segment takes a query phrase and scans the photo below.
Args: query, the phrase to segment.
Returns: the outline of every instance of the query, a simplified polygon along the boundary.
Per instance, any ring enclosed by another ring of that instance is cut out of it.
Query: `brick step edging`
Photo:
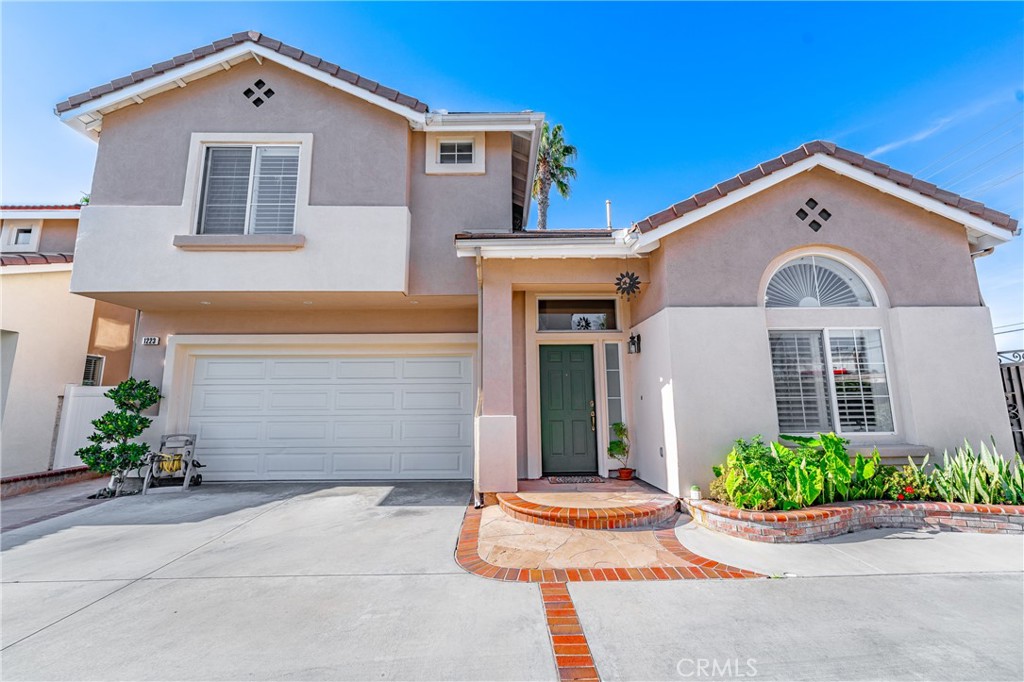
[[[508,515],[518,520],[543,525],[602,530],[634,528],[657,525],[673,517],[678,508],[678,501],[674,498],[619,507],[556,507],[528,501],[513,493],[500,493],[496,496],[500,508]]]
[[[91,471],[86,467],[82,466],[8,477],[0,480],[0,496],[8,498],[49,488],[104,477],[103,475]]]
[[[651,529],[662,547],[676,556],[690,563],[690,567],[599,568],[533,569],[504,567],[488,562],[479,555],[478,542],[482,510],[470,506],[465,514],[455,554],[456,563],[466,571],[485,578],[507,582],[548,583],[595,581],[654,581],[692,579],[732,579],[763,578],[761,574],[714,561],[693,553],[680,543],[672,526]]]
[[[757,542],[780,543],[808,542],[866,529],[893,528],[998,534],[1024,534],[1024,505],[991,505],[930,502],[876,500],[845,502],[790,511],[773,511],[761,512],[745,510],[707,500],[683,500],[696,523],[714,531]]]

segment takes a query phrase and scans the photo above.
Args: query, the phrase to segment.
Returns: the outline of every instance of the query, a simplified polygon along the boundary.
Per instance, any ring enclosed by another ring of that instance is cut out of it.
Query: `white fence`
[[[113,408],[113,402],[102,394],[111,387],[97,387],[68,384],[65,389],[57,441],[54,457],[54,469],[82,466],[81,460],[74,455],[77,450],[89,444],[87,438],[94,430],[90,422]]]

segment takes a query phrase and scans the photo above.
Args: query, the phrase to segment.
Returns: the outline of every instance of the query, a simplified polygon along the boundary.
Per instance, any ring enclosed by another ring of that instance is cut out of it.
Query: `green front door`
[[[542,462],[544,474],[583,473],[593,474],[597,472],[597,459],[593,347],[589,345],[549,345],[540,347],[540,366]]]

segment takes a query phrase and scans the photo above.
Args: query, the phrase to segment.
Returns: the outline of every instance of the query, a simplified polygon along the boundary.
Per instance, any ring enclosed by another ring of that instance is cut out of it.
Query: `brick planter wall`
[[[48,488],[103,477],[102,475],[93,472],[83,466],[37,473],[0,479],[0,496],[7,498]]]
[[[708,500],[683,500],[696,523],[712,530],[752,541],[775,543],[807,542],[872,528],[893,528],[1010,534],[1024,534],[1024,506],[963,504],[931,502],[860,501],[817,506],[800,510],[760,512],[743,510]]]

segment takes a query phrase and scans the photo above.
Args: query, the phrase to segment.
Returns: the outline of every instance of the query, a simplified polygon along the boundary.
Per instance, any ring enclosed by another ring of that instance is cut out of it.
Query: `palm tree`
[[[532,193],[537,202],[537,230],[546,230],[550,190],[553,184],[564,200],[571,195],[570,181],[578,177],[575,168],[569,164],[577,157],[577,150],[575,146],[566,143],[563,134],[563,127],[560,123],[549,129],[548,123],[544,123],[539,145],[537,163]]]

